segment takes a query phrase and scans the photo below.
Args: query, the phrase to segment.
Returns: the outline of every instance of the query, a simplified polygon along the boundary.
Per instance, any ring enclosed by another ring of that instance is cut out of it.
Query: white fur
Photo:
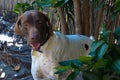
[[[88,54],[90,50],[90,46],[92,42],[88,37],[81,35],[68,35],[64,36],[63,34],[57,32],[55,33],[54,34],[54,35],[50,37],[50,39],[39,49],[43,52],[41,53],[36,51],[32,51],[32,66],[31,70],[34,80],[65,80],[65,78],[66,76],[61,75],[59,76],[55,74],[54,75],[55,69],[54,69],[57,65],[58,67],[58,62],[65,60],[75,59],[79,57],[79,56],[88,55]],[[89,47],[89,48],[87,51],[84,46],[86,43]]]

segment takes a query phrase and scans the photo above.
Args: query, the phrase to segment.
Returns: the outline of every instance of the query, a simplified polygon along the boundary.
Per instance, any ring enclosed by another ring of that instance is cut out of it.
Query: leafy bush
[[[97,80],[119,80],[120,78],[120,74],[119,76],[120,72],[120,27],[116,28],[114,32],[113,33],[108,30],[107,31],[105,27],[102,27],[101,32],[100,30],[100,35],[99,39],[94,41],[91,46],[91,50],[88,56],[80,56],[78,59],[74,60],[70,60],[59,62],[60,66],[56,67],[57,71],[56,74],[60,74],[68,70],[71,70],[71,74],[68,76],[66,80],[74,80],[78,74],[82,71],[83,72],[83,76],[84,80],[94,80],[92,79]],[[114,42],[109,42],[108,37],[111,32],[114,36]]]
[[[24,13],[25,11],[32,10],[43,10],[43,7],[54,7],[55,8],[60,6],[63,5],[69,1],[67,0],[33,0],[33,2],[31,3],[27,2],[23,3],[17,3],[14,8],[14,12],[18,14],[20,13]]]
[[[31,4],[27,2],[23,3],[17,3],[15,6],[13,11],[18,14],[20,13],[24,13],[25,11],[32,10],[42,10],[42,7],[38,5],[36,1],[33,1]]]

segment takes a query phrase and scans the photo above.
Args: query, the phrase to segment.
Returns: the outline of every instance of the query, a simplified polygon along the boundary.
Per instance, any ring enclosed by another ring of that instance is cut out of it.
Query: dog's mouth
[[[41,43],[35,42],[34,43],[30,43],[30,47],[31,46],[33,50],[38,51],[39,51],[41,45],[39,44]]]

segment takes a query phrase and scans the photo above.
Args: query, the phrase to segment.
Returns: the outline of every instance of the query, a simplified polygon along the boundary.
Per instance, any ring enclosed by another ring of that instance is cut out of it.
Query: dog
[[[84,56],[88,55],[92,41],[92,40],[88,39],[90,38],[82,35],[75,34],[77,35],[65,35],[59,32],[54,32],[50,23],[49,17],[44,13],[37,10],[29,10],[31,11],[26,11],[24,14],[19,17],[15,24],[14,30],[16,34],[25,36],[27,40],[28,44],[32,49],[31,53],[32,59],[31,72],[34,79],[35,80],[65,80],[68,74],[69,73],[65,73],[63,76],[62,74],[60,75],[55,74],[56,70],[55,71],[55,67],[59,66],[58,62],[66,60],[70,60],[78,58],[80,56]]]

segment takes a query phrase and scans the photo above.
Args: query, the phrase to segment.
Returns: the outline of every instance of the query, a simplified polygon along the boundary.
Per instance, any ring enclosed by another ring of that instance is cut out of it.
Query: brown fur
[[[50,23],[49,19],[46,14],[43,14],[42,12],[35,10],[31,11],[28,11],[24,13],[24,14],[19,17],[15,25],[14,29],[15,33],[17,33],[19,35],[23,35],[27,37],[28,44],[36,42],[40,43],[41,46],[45,43],[48,38],[53,35],[52,27]]]

